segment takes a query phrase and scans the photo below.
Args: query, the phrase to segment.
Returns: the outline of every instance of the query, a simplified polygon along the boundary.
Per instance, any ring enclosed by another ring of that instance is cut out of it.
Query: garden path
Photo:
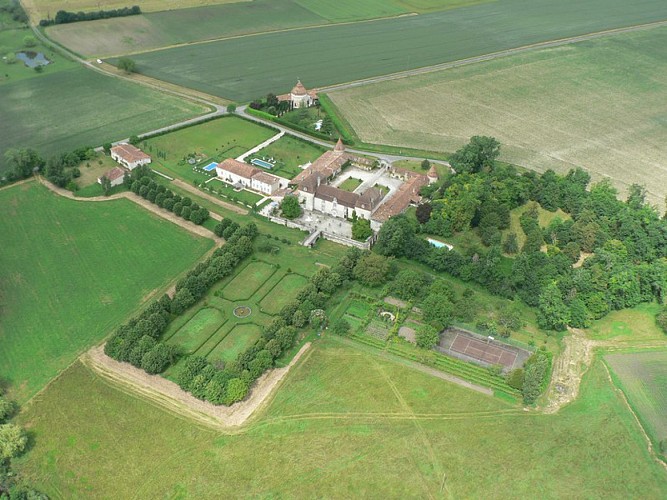
[[[257,152],[266,147],[272,143],[278,140],[285,135],[285,131],[281,130],[279,133],[270,138],[258,145],[249,150],[235,159],[238,161],[243,162],[249,156]]]

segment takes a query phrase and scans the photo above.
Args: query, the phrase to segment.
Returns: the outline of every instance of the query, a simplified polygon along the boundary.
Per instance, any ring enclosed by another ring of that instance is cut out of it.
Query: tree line
[[[124,183],[131,191],[154,204],[198,225],[200,225],[210,218],[210,212],[205,208],[200,206],[188,197],[182,197],[162,185],[157,183],[152,177],[152,171],[145,164],[134,169],[125,176]]]
[[[416,210],[416,222],[405,216],[392,218],[382,226],[374,251],[382,255],[411,258],[466,281],[479,283],[495,294],[512,299],[517,297],[540,310],[538,317],[541,328],[549,330],[564,330],[567,326],[586,327],[609,312],[656,300],[663,304],[667,284],[667,221],[647,201],[645,188],[632,185],[626,201],[619,200],[617,191],[607,179],[590,186],[590,175],[579,167],[562,176],[550,170],[541,175],[534,172],[519,173],[515,167],[496,162],[500,147],[495,139],[475,137],[470,143],[453,155],[450,162],[456,173],[421,191],[429,199]],[[476,230],[482,243],[463,250],[434,247],[418,235],[423,232],[448,237],[457,233]],[[509,228],[511,210],[525,206],[520,222],[527,239],[519,249],[517,234],[511,233],[504,237],[502,231]],[[566,220],[557,217],[545,228],[540,227],[538,205],[551,212],[561,209],[571,217]]]
[[[106,354],[117,361],[128,362],[150,374],[160,374],[177,359],[180,354],[175,347],[159,340],[171,321],[204,296],[211,286],[224,277],[230,275],[239,262],[252,253],[252,242],[257,233],[256,225],[251,223],[243,227],[238,227],[223,247],[217,249],[210,258],[198,265],[176,284],[176,291],[172,299],[167,294],[150,304],[143,312],[118,328],[106,343],[104,349]]]
[[[141,14],[140,6],[136,6],[126,7],[119,9],[103,10],[87,12],[74,12],[62,10],[57,11],[55,19],[44,19],[40,20],[40,26],[44,27],[54,25],[96,20],[137,15]]]

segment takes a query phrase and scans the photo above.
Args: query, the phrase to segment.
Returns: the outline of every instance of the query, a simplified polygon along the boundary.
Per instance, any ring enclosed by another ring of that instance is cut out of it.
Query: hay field
[[[589,0],[583,4],[577,0],[504,0],[441,12],[361,23],[344,24],[259,35],[178,47],[134,55],[138,70],[146,75],[234,100],[244,101],[265,95],[269,92],[280,93],[290,91],[297,76],[310,88],[377,76],[461,59],[538,42],[619,27],[667,19],[667,4],[662,0]]]
[[[0,248],[0,379],[10,384],[10,394],[21,402],[33,395],[61,370],[68,366],[80,353],[102,339],[140,305],[168,284],[177,275],[187,269],[212,246],[212,241],[197,237],[123,199],[102,203],[84,203],[61,198],[35,182],[0,190],[2,244]]]
[[[563,172],[575,166],[585,167],[597,179],[609,175],[621,190],[633,183],[645,184],[653,201],[661,206],[667,191],[667,54],[667,28],[658,28],[514,56],[426,75],[336,92],[330,95],[363,141],[446,151],[455,151],[473,135],[492,135],[502,143],[502,159],[540,171],[550,168]]]
[[[661,441],[667,442],[667,351],[648,351],[644,352],[609,354],[605,356],[605,360],[611,368],[631,405],[637,413],[645,428],[658,448]]]
[[[105,382],[79,363],[72,367],[20,416],[33,433],[35,445],[27,455],[12,464],[35,485],[52,496],[65,497],[209,498],[213,497],[440,498],[533,498],[537,494],[544,498],[659,498],[667,485],[667,473],[650,458],[635,422],[611,387],[598,361],[583,380],[581,398],[555,415],[536,414],[411,369],[373,353],[324,338],[313,347],[312,353],[297,364],[279,389],[270,407],[243,431],[229,436],[194,425]]]

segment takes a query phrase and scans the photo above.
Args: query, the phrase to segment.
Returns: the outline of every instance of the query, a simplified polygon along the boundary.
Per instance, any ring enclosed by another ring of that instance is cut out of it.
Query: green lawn
[[[263,198],[261,195],[245,190],[236,191],[232,186],[220,180],[221,181],[213,181],[207,184],[207,186],[214,190],[219,194],[227,198],[241,203],[246,205],[253,206]]]
[[[57,497],[164,497],[197,498],[241,496],[264,497],[373,497],[534,498],[661,498],[667,486],[667,473],[651,459],[636,423],[613,390],[600,363],[596,361],[583,381],[579,399],[553,416],[526,412],[503,401],[471,391],[354,347],[325,340],[291,372],[272,402],[244,432],[227,435],[197,426],[113,386],[76,363],[19,417],[21,422],[30,426],[35,444],[27,455],[12,465],[38,488]]]
[[[248,265],[241,270],[225,287],[223,293],[223,297],[230,301],[249,300],[257,291],[277,270],[275,266],[265,262],[259,261],[251,261]]]
[[[524,206],[514,209],[510,213],[510,227],[503,231],[503,241],[510,232],[514,232],[517,236],[517,240],[520,249],[525,242],[526,236],[520,224],[520,216],[528,209],[528,205],[524,205]],[[560,209],[554,212],[548,211],[539,206],[538,207],[538,220],[540,227],[545,228],[555,219],[559,218],[563,221],[571,219],[571,216]]]
[[[626,309],[618,311],[612,311],[603,318],[593,322],[592,326],[586,330],[588,337],[595,340],[612,340],[616,343],[621,343],[630,345],[634,343],[644,343],[658,340],[663,341],[667,340],[667,336],[656,324],[655,317],[662,307],[656,303],[643,303],[631,309]]]
[[[219,162],[227,158],[235,158],[276,134],[276,130],[236,117],[228,116],[166,134],[146,141],[141,142],[146,152],[152,155],[154,159],[153,167],[172,177],[179,178],[189,183],[205,181],[215,174],[195,172],[193,166],[186,161],[189,156],[193,156],[198,162],[196,166],[203,167],[214,161]]]
[[[244,351],[252,345],[260,338],[262,330],[260,326],[250,323],[236,325],[208,355],[207,358],[212,361],[221,361],[225,362],[234,361],[240,353]]]
[[[102,339],[143,303],[156,295],[181,272],[187,269],[213,245],[210,240],[199,238],[125,200],[86,204],[61,198],[34,182],[0,190],[0,205],[3,209],[0,225],[3,243],[0,249],[0,377],[9,383],[12,396],[22,402],[32,396],[81,352]]]
[[[31,147],[46,155],[64,152],[83,146],[98,146],[105,142],[123,139],[131,135],[145,132],[201,114],[207,111],[204,107],[120,79],[108,77],[87,69],[78,67],[51,72],[48,68],[43,74],[32,77],[0,84],[0,152],[10,148]],[[0,154],[0,174],[4,169],[4,159]]]
[[[347,191],[352,192],[364,182],[360,179],[358,179],[350,177],[338,186],[341,189]]]
[[[195,351],[215,333],[225,321],[225,315],[218,309],[211,307],[204,307],[198,311],[187,323],[176,331],[172,336],[168,337],[168,343],[181,346],[187,353],[191,353]],[[165,335],[166,338],[170,333],[169,331]]]
[[[577,0],[554,2],[550,0],[503,0],[449,11],[368,22],[286,31],[155,51],[134,55],[138,70],[146,75],[234,100],[244,101],[263,96],[270,92],[278,93],[288,92],[298,76],[309,89],[452,61],[534,43],[618,27],[667,19],[667,7],[663,0],[640,0],[631,3],[624,0],[590,0],[584,3]],[[299,47],[294,51],[288,51],[285,47]],[[386,52],[391,47],[391,58]]]
[[[276,163],[275,167],[270,171],[272,174],[291,179],[301,172],[299,166],[315,160],[324,153],[326,149],[314,144],[289,135],[286,135],[261,150],[252,157],[265,158],[273,158]]]
[[[266,294],[259,303],[263,312],[274,315],[278,314],[283,307],[290,302],[295,299],[298,292],[302,288],[307,284],[308,280],[304,277],[297,274],[289,273],[282,277],[280,281],[272,288]]]
[[[660,351],[608,354],[604,358],[615,375],[615,380],[623,390],[632,406],[637,413],[657,449],[660,449],[660,442],[664,440],[667,445],[667,384],[667,351]],[[663,454],[667,459],[667,450]]]

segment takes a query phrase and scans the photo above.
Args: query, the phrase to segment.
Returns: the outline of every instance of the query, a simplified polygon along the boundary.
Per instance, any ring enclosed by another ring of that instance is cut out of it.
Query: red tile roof
[[[247,179],[251,179],[255,174],[262,172],[257,168],[252,166],[234,159],[229,158],[218,164],[216,168],[225,171],[235,174],[239,176]]]
[[[115,167],[110,170],[104,173],[100,178],[101,179],[102,177],[106,177],[111,181],[117,180],[117,179],[125,176],[126,170],[120,167]]]
[[[111,152],[117,155],[129,163],[135,163],[135,162],[147,159],[150,161],[151,157],[139,149],[134,146],[130,144],[125,143],[121,143],[111,148]]]
[[[412,173],[415,175],[409,176],[408,180],[401,185],[396,193],[391,198],[381,205],[377,211],[373,214],[372,219],[383,223],[391,217],[401,213],[412,203],[417,203],[420,199],[419,190],[424,186],[428,185],[428,177],[422,174]]]

